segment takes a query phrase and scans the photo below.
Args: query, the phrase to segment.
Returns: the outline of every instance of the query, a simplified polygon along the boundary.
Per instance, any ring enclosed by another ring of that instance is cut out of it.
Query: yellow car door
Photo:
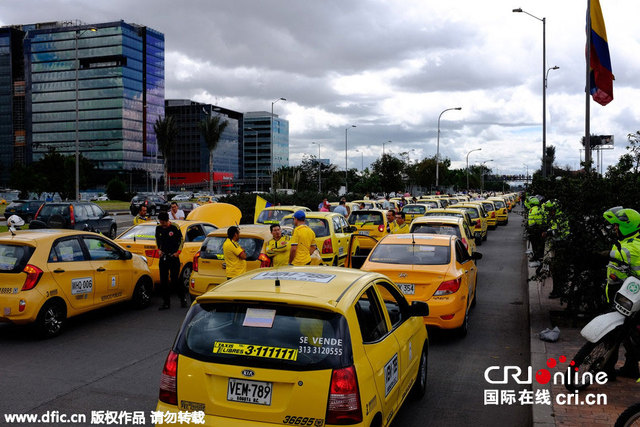
[[[48,261],[48,268],[52,273],[54,279],[64,295],[71,310],[79,311],[83,311],[90,308],[94,304],[95,286],[95,271],[77,236],[72,236],[59,239],[52,245]]]
[[[132,278],[133,270],[130,260],[124,259],[124,251],[111,242],[99,236],[82,236],[82,239],[89,253],[94,271],[95,283],[95,298],[94,302],[96,305],[101,304],[108,304],[118,300],[125,299],[131,294],[133,289]]]
[[[394,335],[390,333],[390,329],[383,311],[383,306],[372,283],[360,296],[354,307],[360,330],[364,351],[372,369],[374,380],[381,403],[382,419],[387,420],[391,418],[396,411],[400,395],[399,389],[400,365],[399,345]]]
[[[468,291],[467,309],[475,299],[476,294],[477,270],[476,263],[459,240],[456,240],[455,245],[456,259],[457,267],[463,270],[463,281],[467,281]]]

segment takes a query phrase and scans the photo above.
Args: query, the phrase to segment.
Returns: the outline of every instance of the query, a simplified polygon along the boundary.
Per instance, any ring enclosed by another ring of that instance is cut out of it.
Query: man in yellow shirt
[[[267,255],[272,258],[272,265],[275,267],[285,266],[289,263],[290,249],[290,242],[288,237],[282,235],[281,228],[278,224],[271,224],[270,228],[273,238],[272,240],[268,242],[267,251]]]
[[[147,213],[147,206],[145,205],[141,205],[139,209],[139,213],[135,218],[134,216],[133,224],[136,225],[145,222],[149,220],[149,217]]]
[[[246,272],[246,260],[247,256],[245,251],[239,244],[239,228],[235,226],[228,227],[227,233],[228,237],[223,244],[223,252],[226,265],[226,274],[228,280]]]
[[[410,228],[408,223],[406,223],[405,218],[405,214],[404,212],[400,212],[396,214],[396,227],[392,229],[391,234],[402,234],[409,233]]]
[[[397,225],[396,220],[396,215],[395,210],[388,210],[386,213],[387,223],[386,232],[392,234]]]
[[[289,264],[296,266],[311,264],[311,255],[317,248],[315,241],[315,233],[305,224],[306,216],[304,211],[300,210],[294,213],[294,231],[290,242],[291,250],[290,248]]]

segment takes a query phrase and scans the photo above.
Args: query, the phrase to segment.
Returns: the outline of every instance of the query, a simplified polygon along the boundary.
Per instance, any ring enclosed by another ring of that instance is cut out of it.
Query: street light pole
[[[80,67],[78,55],[78,41],[81,35],[88,31],[96,32],[97,28],[91,27],[82,31],[78,30],[74,31],[75,39],[75,199],[79,201],[80,199],[79,174],[79,102],[79,67]]]
[[[460,110],[463,108],[461,107],[453,107],[455,108],[450,108],[443,110],[440,114],[438,118],[437,135],[437,143],[436,164],[436,189],[438,188],[439,184],[439,147],[440,125],[440,121],[441,117],[446,111],[455,110]]]
[[[542,71],[542,75],[543,79],[542,83],[543,97],[543,119],[542,142],[542,166],[541,171],[543,179],[547,177],[546,169],[546,94],[546,21],[546,17],[540,18],[525,11],[521,8],[511,10],[516,13],[524,13],[532,17],[537,20],[542,22],[543,26],[543,48]],[[552,69],[556,69],[559,67],[555,67]]]
[[[350,128],[348,127],[349,128],[345,128],[345,194],[349,193],[348,192],[348,161],[347,157],[348,141],[348,131]],[[353,128],[358,127],[355,125],[351,125],[351,128]]]
[[[312,144],[314,144],[318,145],[318,189],[318,193],[321,194],[321,166],[320,161],[321,151],[321,146],[319,142],[312,142]]]
[[[484,193],[484,175],[485,175],[484,171],[484,167],[486,163],[491,162],[494,160],[492,159],[488,160],[487,160],[481,163],[481,197],[483,197]]]
[[[468,160],[469,158],[469,154],[475,151],[479,151],[483,149],[481,148],[477,148],[479,149],[474,149],[468,152],[466,156],[466,160],[467,184],[467,195],[469,192],[469,164]]]
[[[274,104],[281,100],[286,102],[286,99],[281,97],[272,102],[271,103],[270,129],[270,165],[271,187],[270,191],[274,191],[273,177],[274,171],[273,159],[274,161],[273,152],[273,112]]]

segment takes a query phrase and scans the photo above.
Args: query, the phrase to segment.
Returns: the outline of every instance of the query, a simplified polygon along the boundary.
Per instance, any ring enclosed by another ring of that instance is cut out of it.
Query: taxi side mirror
[[[122,258],[124,260],[131,260],[133,256],[131,252],[129,251],[124,251]]]
[[[483,253],[475,252],[471,255],[471,257],[473,260],[477,260],[482,259],[483,255],[481,254]]]
[[[351,226],[349,227],[348,228],[348,233],[354,233],[358,231],[357,227],[355,226]]]
[[[413,301],[410,308],[411,316],[414,317],[425,317],[429,315],[429,307],[427,303],[423,301]]]

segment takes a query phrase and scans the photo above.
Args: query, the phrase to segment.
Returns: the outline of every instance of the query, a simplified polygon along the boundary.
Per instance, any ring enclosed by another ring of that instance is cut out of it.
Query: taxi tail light
[[[260,268],[264,268],[271,267],[271,260],[266,254],[262,253],[261,253],[258,258],[261,261]]]
[[[380,224],[378,227],[378,232],[384,232],[384,224]]]
[[[467,238],[463,238],[461,239],[463,244],[468,251],[469,245],[468,247],[468,243],[466,239]]]
[[[75,216],[74,212],[73,205],[69,205],[70,221],[70,223],[72,226],[75,225],[76,221],[75,220]]]
[[[453,294],[459,290],[461,283],[461,277],[453,280],[442,282],[434,294],[434,296],[440,296]]]
[[[22,271],[27,274],[27,276],[21,290],[24,291],[32,289],[36,286],[43,274],[42,270],[34,265],[28,264]]]
[[[323,244],[322,251],[323,254],[332,254],[333,252],[333,248],[331,238],[329,238],[325,240]]]
[[[476,227],[481,227],[481,221],[479,218],[476,222]]]
[[[201,252],[199,250],[194,256],[192,264],[192,271],[197,272],[198,272],[199,265],[199,260]]]
[[[333,370],[325,420],[325,424],[337,424],[341,425],[350,424],[356,424],[362,422],[362,414],[357,379],[355,369],[352,365],[346,368]]]
[[[159,251],[158,249],[149,249],[145,250],[145,256],[147,256],[149,258],[160,258]]]
[[[491,214],[491,218],[495,218],[496,216],[495,211],[492,211]]]
[[[177,370],[178,354],[173,351],[170,351],[166,359],[162,372],[160,381],[159,400],[167,404],[177,405]]]

